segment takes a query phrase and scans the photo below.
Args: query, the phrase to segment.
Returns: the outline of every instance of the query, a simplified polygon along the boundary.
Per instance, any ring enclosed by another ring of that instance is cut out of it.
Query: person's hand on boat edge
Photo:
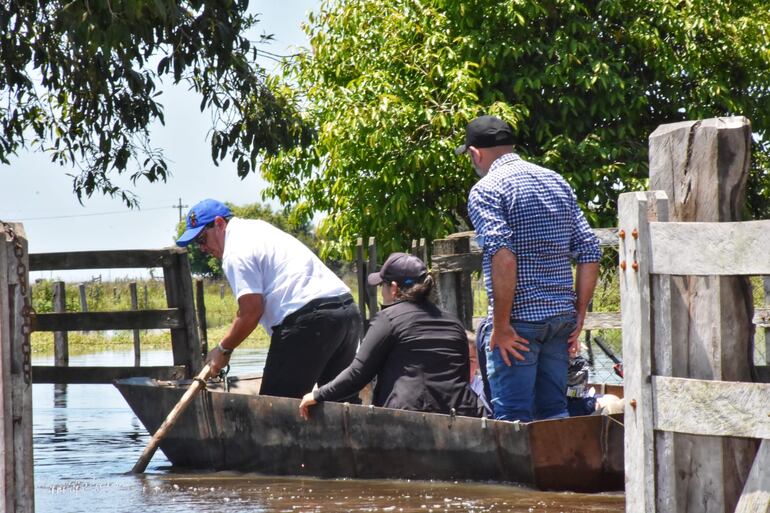
[[[310,392],[304,395],[299,406],[299,412],[301,417],[305,420],[309,420],[310,415],[309,411],[309,407],[317,404],[317,401],[315,400],[313,392]]]
[[[525,357],[518,351],[529,352],[528,346],[529,342],[518,334],[510,324],[500,329],[494,327],[490,338],[489,347],[490,351],[494,350],[495,346],[499,348],[501,356],[505,364],[510,367],[511,363],[510,356],[518,360],[524,361]]]
[[[225,368],[229,363],[233,350],[224,348],[221,343],[210,350],[206,358],[206,363],[209,363],[211,368],[210,376],[217,376],[221,369]]]

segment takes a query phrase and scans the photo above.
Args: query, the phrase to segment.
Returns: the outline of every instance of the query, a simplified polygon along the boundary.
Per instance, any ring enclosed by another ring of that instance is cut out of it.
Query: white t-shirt
[[[351,290],[311,251],[297,239],[264,221],[236,218],[232,218],[227,224],[222,264],[223,269],[236,299],[246,294],[262,294],[266,305],[260,323],[271,336],[273,327],[280,324],[287,315],[299,309],[313,299],[338,296]]]

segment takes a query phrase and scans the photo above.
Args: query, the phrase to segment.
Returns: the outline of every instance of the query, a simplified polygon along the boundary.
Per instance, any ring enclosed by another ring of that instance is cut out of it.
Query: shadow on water
[[[36,512],[76,513],[83,512],[133,512],[140,511],[170,513],[195,511],[222,512],[461,512],[621,512],[624,508],[623,494],[598,494],[546,493],[509,485],[387,480],[324,480],[308,478],[269,477],[253,474],[191,472],[172,468],[162,452],[158,450],[144,475],[127,474],[149,441],[149,435],[113,386],[107,385],[35,385],[33,391],[34,469]],[[233,361],[233,375],[261,372],[266,351],[243,349]],[[132,365],[133,351],[84,356],[81,362],[73,358],[70,365]],[[167,352],[148,352],[143,354],[144,365],[169,365],[171,357]],[[33,364],[52,364],[40,359]]]

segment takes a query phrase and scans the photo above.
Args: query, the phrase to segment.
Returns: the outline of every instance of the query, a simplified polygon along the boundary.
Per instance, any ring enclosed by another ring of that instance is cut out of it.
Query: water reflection
[[[513,486],[409,481],[322,480],[303,478],[268,477],[252,474],[187,472],[173,468],[160,450],[155,454],[145,475],[127,475],[149,440],[149,435],[112,385],[34,385],[33,390],[33,424],[35,471],[35,499],[37,512],[77,513],[145,511],[175,513],[204,510],[211,512],[393,512],[503,512],[619,512],[624,510],[622,494],[587,495],[564,493],[543,493]],[[133,350],[71,357],[71,365],[132,365]],[[261,372],[266,351],[238,350],[232,361],[234,375]],[[142,358],[144,365],[171,365],[171,354],[164,351],[146,351]],[[32,364],[52,364],[38,357]]]

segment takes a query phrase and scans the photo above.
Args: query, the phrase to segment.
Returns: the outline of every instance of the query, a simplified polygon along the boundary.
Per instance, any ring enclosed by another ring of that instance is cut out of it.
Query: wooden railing
[[[30,271],[45,271],[130,268],[162,268],[167,304],[168,308],[124,311],[96,312],[62,312],[37,314],[33,322],[33,330],[55,332],[113,330],[166,329],[170,331],[170,339],[173,356],[173,366],[154,366],[70,367],[60,353],[67,353],[66,343],[56,343],[55,366],[32,366],[32,375],[34,383],[110,383],[114,380],[134,376],[145,376],[161,379],[177,379],[194,376],[202,366],[202,348],[197,323],[192,282],[186,249],[172,247],[158,250],[139,250],[30,254],[29,259]],[[138,346],[135,350],[138,361]]]

